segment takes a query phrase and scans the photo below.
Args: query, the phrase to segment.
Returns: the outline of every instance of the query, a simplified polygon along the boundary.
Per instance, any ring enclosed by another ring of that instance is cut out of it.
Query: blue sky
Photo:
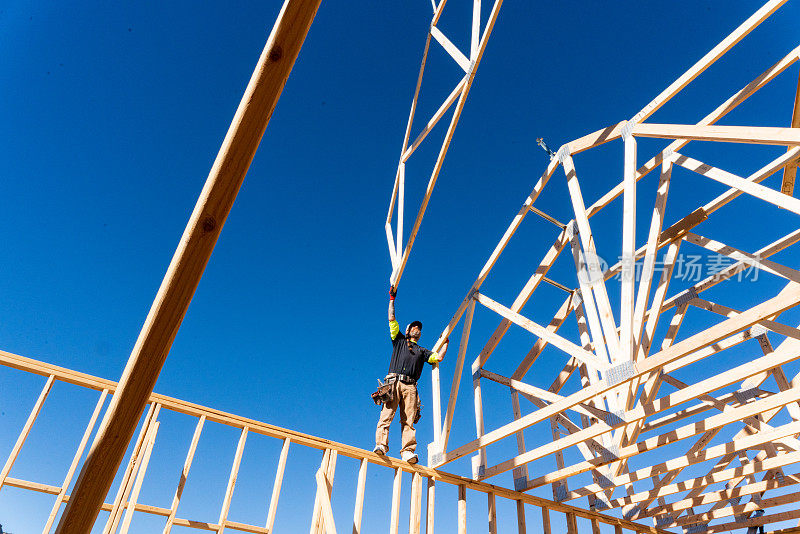
[[[3,219],[0,340],[1,349],[111,379],[118,379],[278,11],[281,2],[132,4],[29,2],[11,1],[0,6],[0,106]],[[368,397],[388,363],[386,296],[390,268],[383,225],[430,14],[428,0],[399,3],[323,2],[160,377],[158,392],[357,446],[371,449],[377,412]],[[631,116],[752,13],[760,2],[715,0],[665,4],[652,2],[505,2],[479,71],[398,292],[397,315],[402,324],[418,318],[425,324],[422,343],[432,345],[545,166],[548,158],[533,142],[542,135],[552,147]],[[650,121],[688,123],[695,122],[797,45],[799,4],[790,2]],[[69,414],[86,419],[96,398],[58,384],[11,475],[58,485],[83,428],[73,428]],[[554,228],[539,220],[527,222],[484,287],[489,296],[508,306],[555,237]],[[758,202],[743,213],[728,211],[737,224],[709,222],[707,236],[753,251],[798,226],[794,216]],[[796,65],[722,123],[788,126],[797,77]],[[0,372],[0,454],[7,454],[43,381],[8,370]],[[618,182],[623,161],[620,142],[575,158],[587,204]],[[433,44],[413,136],[459,80],[459,68]],[[686,153],[740,175],[747,175],[780,153],[780,148],[697,145]],[[251,508],[247,490],[269,492],[274,466],[256,461],[258,448],[275,455],[274,439],[245,452],[251,475],[241,477],[230,518],[244,521]],[[410,226],[444,132],[444,120],[408,164],[406,227]],[[723,190],[686,172],[673,185],[668,224]],[[50,504],[6,488],[0,494],[0,521],[15,534],[37,530],[19,510],[38,511]],[[220,466],[197,466],[197,480],[225,480],[237,438],[224,428],[208,435],[207,461],[219,450]],[[470,3],[450,0],[438,27],[462,50],[468,50]],[[173,429],[162,423],[163,439],[173,450],[153,453],[165,472],[181,463],[193,422],[176,419]],[[616,203],[593,221],[602,255],[617,259],[621,207]],[[511,331],[507,348],[490,361],[497,372],[511,371],[532,342],[528,333]],[[564,221],[573,217],[560,170],[538,205]],[[474,438],[469,380],[464,380],[452,445]],[[564,298],[556,289],[545,287],[524,311],[545,324]],[[478,310],[468,361],[473,360],[497,322],[487,310]],[[488,394],[489,430],[511,418],[506,391]],[[171,474],[165,486],[146,482],[141,501],[167,507],[172,491]],[[419,425],[420,450],[432,439],[429,377],[420,386],[426,411]],[[780,289],[773,281],[737,292],[739,308]],[[654,177],[640,188],[640,214],[651,207]],[[443,366],[443,396],[449,391],[455,347]],[[639,159],[644,161],[664,144],[641,141]],[[572,287],[568,263],[561,263],[552,277]],[[553,377],[545,372],[528,380],[546,387]],[[57,403],[57,397],[83,404],[73,412]],[[787,252],[776,261],[796,266],[797,254]],[[349,495],[346,468],[341,468],[342,495]],[[307,522],[301,496],[296,499],[301,525]],[[552,351],[551,372],[565,363]],[[197,508],[202,510],[204,494],[197,481]],[[639,224],[640,244],[646,231],[646,216]],[[466,463],[451,466],[466,474]]]

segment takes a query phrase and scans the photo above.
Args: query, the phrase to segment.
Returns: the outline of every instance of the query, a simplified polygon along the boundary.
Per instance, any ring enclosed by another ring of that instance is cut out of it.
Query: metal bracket
[[[556,153],[556,156],[561,164],[563,165],[564,162],[567,157],[570,157],[570,153],[568,144],[565,144],[560,147]]]
[[[746,404],[748,400],[758,397],[760,390],[757,388],[750,388],[748,389],[738,390],[733,393],[737,401],[741,404]]]
[[[755,324],[749,329],[749,333],[752,338],[756,338],[767,333],[770,330],[759,324]]]
[[[694,287],[690,287],[690,288],[680,293],[675,297],[675,301],[677,305],[681,306],[698,297],[698,293]]]
[[[622,382],[635,376],[636,369],[634,363],[630,361],[624,361],[605,370],[604,377],[607,385],[614,386]]]
[[[472,378],[473,382],[477,381],[481,378],[482,374],[481,373],[482,369],[480,368],[479,368],[472,374]]]
[[[635,505],[635,506],[626,512],[623,513],[623,517],[627,520],[631,520],[632,517],[638,513],[639,513],[640,509],[639,505]]]
[[[443,453],[441,452],[434,452],[436,453],[429,454],[429,465],[431,466],[435,466],[440,464],[443,460]]]
[[[632,132],[633,128],[637,125],[637,122],[633,119],[628,120],[621,130],[621,137],[623,141],[632,136]]]
[[[605,489],[605,488],[614,487],[614,485],[612,481],[604,475],[598,473],[597,478],[597,482],[601,487]]]
[[[515,491],[521,492],[527,490],[528,479],[526,475],[522,477],[514,478],[514,487]]]
[[[622,424],[627,422],[623,417],[625,412],[617,410],[607,412],[604,416],[604,419],[607,425],[612,426]]]
[[[741,502],[741,497],[735,497],[728,500],[728,503],[731,507],[737,505]]]
[[[674,521],[673,517],[670,515],[663,515],[655,517],[656,527],[661,528],[667,525],[671,525]]]
[[[574,305],[575,307],[579,306],[583,302],[583,298],[581,294],[581,290],[578,288],[573,292],[573,296],[572,297],[574,301]]]
[[[567,498],[567,492],[566,488],[563,484],[559,484],[555,489],[556,497],[556,501],[560,502],[566,500]]]
[[[708,527],[708,522],[704,523],[697,523],[690,525],[684,527],[685,534],[698,534],[706,531]]]
[[[578,226],[577,221],[573,219],[568,223],[567,224],[568,231],[570,232],[570,239],[575,236],[579,235],[579,230]]]
[[[604,495],[602,496],[597,496],[595,500],[594,505],[596,510],[601,510],[610,509],[611,507],[610,502],[606,501]]]
[[[602,457],[604,461],[613,461],[619,459],[619,448],[617,444],[614,444],[607,447],[601,447],[600,452]]]

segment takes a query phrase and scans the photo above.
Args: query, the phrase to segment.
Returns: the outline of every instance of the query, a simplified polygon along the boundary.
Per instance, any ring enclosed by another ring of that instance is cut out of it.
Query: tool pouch
[[[422,411],[422,406],[423,406],[419,398],[419,395],[417,395],[417,401],[416,412],[413,423],[416,424],[421,419]]]
[[[373,402],[377,405],[381,405],[391,401],[393,397],[393,388],[391,383],[387,383],[385,384],[381,384],[375,392],[371,394]]]

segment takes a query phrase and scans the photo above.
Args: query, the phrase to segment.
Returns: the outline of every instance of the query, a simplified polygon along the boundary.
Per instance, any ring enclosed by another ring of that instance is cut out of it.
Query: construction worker
[[[415,429],[414,424],[418,421],[420,414],[420,404],[417,386],[425,362],[434,365],[443,360],[448,346],[448,340],[446,339],[439,352],[433,352],[418,345],[421,334],[422,325],[421,321],[414,321],[407,326],[404,334],[400,333],[400,327],[395,317],[394,303],[396,292],[395,287],[390,287],[388,312],[389,328],[393,349],[388,373],[386,377],[386,383],[391,384],[391,398],[384,402],[376,430],[374,453],[381,455],[387,454],[389,428],[395,414],[399,409],[402,432],[401,458],[411,464],[417,463]]]

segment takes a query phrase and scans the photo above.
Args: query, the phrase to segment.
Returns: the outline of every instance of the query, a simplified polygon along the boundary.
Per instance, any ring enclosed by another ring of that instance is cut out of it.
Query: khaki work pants
[[[402,429],[402,447],[401,452],[408,451],[414,453],[417,445],[415,434],[414,420],[418,409],[418,392],[415,384],[405,384],[397,380],[393,382],[393,397],[390,402],[384,403],[376,429],[376,446],[381,446],[388,451],[389,428],[396,412],[400,411],[400,421]]]

